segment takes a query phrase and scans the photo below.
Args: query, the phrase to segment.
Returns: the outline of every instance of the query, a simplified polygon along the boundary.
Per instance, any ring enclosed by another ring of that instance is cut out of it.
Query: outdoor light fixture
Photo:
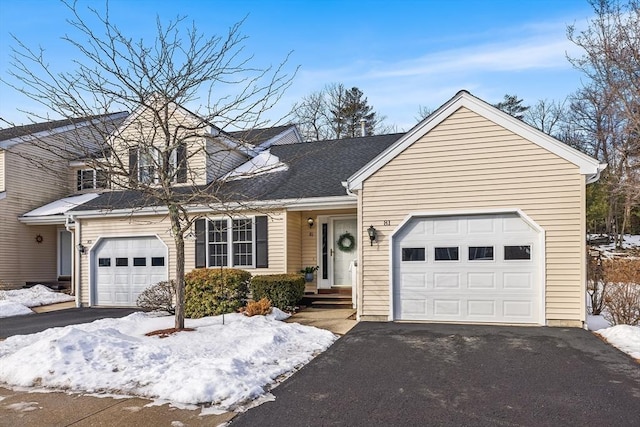
[[[367,230],[371,245],[372,246],[374,241],[376,241],[377,237],[377,231],[372,224]]]
[[[84,254],[86,251],[86,247],[80,243],[76,247],[78,251],[80,254]]]
[[[312,228],[314,224],[314,219],[310,217],[307,219],[307,223],[308,223],[310,228]]]

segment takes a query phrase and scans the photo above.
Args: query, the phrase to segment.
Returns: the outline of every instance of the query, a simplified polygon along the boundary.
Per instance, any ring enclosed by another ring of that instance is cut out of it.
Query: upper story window
[[[173,183],[184,183],[187,179],[186,150],[186,145],[182,144],[176,149],[164,152],[155,147],[133,148],[129,150],[129,158],[130,180],[145,184],[154,184],[159,182],[163,177],[167,177]]]
[[[101,189],[108,188],[108,177],[106,172],[101,171],[93,169],[84,169],[77,171],[76,185],[76,189],[79,191],[90,189]]]

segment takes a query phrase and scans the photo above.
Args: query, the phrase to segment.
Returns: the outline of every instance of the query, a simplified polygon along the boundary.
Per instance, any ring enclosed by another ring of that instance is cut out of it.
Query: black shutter
[[[176,159],[177,161],[177,175],[176,179],[177,183],[187,183],[187,163],[186,159],[187,155],[187,149],[186,144],[182,143],[177,147]]]
[[[195,221],[195,232],[196,236],[195,249],[195,267],[197,268],[206,267],[206,226],[205,219],[199,219]]]
[[[268,216],[255,216],[256,238],[256,268],[268,268]]]
[[[138,179],[138,152],[137,148],[129,148],[129,175],[130,183],[135,184]]]

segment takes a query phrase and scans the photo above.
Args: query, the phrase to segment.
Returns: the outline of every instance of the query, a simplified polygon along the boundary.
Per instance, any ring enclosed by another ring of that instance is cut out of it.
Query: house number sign
[[[383,225],[385,226],[389,226],[391,225],[391,221],[389,220],[383,220]]]

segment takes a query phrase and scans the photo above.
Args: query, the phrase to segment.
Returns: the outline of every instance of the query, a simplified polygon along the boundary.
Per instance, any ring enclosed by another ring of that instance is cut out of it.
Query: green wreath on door
[[[352,252],[355,248],[355,239],[353,235],[348,232],[343,233],[345,234],[340,235],[337,241],[337,245],[339,250],[343,252]]]

